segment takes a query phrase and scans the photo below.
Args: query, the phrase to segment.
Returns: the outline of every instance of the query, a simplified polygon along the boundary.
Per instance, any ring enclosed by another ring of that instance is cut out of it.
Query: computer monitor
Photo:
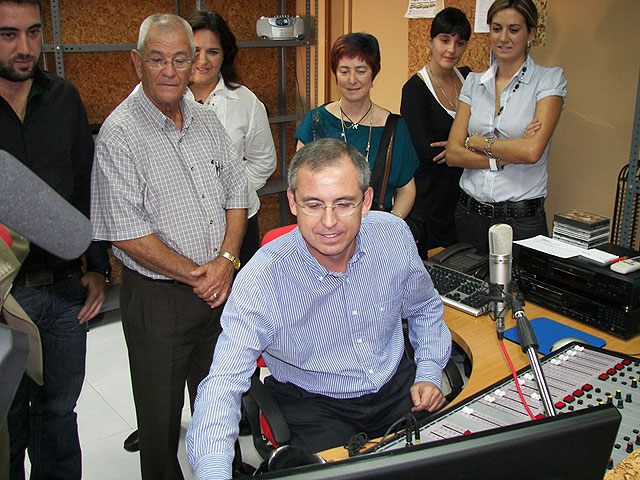
[[[269,478],[311,480],[339,479],[343,480],[416,479],[451,479],[534,480],[564,479],[599,480],[603,478],[621,419],[621,415],[613,405],[604,405],[557,416],[416,446],[356,457],[346,460],[267,473],[254,478]]]

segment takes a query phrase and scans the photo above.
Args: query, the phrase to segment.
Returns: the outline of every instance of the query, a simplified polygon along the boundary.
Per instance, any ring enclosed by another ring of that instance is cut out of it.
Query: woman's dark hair
[[[218,36],[223,52],[223,61],[220,69],[225,85],[230,89],[236,89],[239,85],[239,75],[234,64],[234,62],[238,49],[236,39],[225,20],[218,13],[208,10],[197,10],[185,17],[186,21],[190,24],[193,30],[194,34],[199,30],[207,29]]]
[[[471,26],[464,12],[457,8],[453,7],[447,7],[440,11],[435,17],[432,23],[430,31],[430,38],[433,39],[439,34],[458,35],[460,39],[467,41],[470,39],[471,31]]]
[[[517,11],[524,17],[528,32],[537,27],[539,16],[535,3],[531,0],[495,0],[487,12],[487,24],[491,24],[493,16],[499,11],[508,8],[513,8]]]
[[[338,64],[342,57],[353,58],[362,58],[372,70],[372,79],[374,79],[380,70],[380,53],[379,44],[376,38],[372,35],[364,33],[352,33],[341,36],[337,39],[332,48],[331,55],[331,66],[332,72],[336,75]]]

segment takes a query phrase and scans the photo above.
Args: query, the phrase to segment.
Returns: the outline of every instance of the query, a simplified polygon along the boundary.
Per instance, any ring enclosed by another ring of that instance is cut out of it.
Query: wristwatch
[[[225,251],[221,252],[219,256],[223,257],[231,261],[235,269],[235,270],[239,270],[241,266],[241,263],[239,259],[235,256]]]
[[[501,162],[500,159],[492,156],[489,156],[489,163],[490,171],[502,171],[504,167]]]

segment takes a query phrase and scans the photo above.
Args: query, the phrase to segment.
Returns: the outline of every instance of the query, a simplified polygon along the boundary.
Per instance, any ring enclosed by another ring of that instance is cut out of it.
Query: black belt
[[[20,286],[33,287],[46,286],[65,279],[73,274],[81,272],[81,267],[76,265],[53,269],[44,269],[25,272],[21,270],[15,278],[12,285]]]
[[[515,202],[506,202],[492,203],[480,202],[471,197],[462,190],[458,201],[465,207],[481,216],[493,218],[521,218],[534,217],[543,209],[545,198],[541,197],[534,199]]]

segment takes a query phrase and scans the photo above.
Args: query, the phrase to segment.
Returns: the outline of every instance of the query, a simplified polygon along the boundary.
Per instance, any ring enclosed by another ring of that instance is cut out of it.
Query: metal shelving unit
[[[311,15],[310,0],[305,1],[305,40],[267,40],[241,41],[237,42],[239,48],[279,48],[278,67],[278,113],[269,117],[270,124],[278,124],[278,136],[276,140],[279,146],[280,157],[278,161],[280,168],[278,177],[270,179],[267,183],[258,193],[262,195],[280,193],[280,224],[288,224],[288,208],[285,194],[287,186],[287,160],[289,156],[287,145],[287,138],[286,127],[288,123],[297,121],[304,116],[299,113],[288,113],[286,96],[287,86],[286,76],[287,56],[287,49],[304,47],[306,56],[305,112],[310,109],[311,101],[311,81],[310,77],[311,59],[311,47],[314,41],[313,33],[315,29],[311,22]],[[43,44],[43,52],[54,54],[56,75],[65,78],[64,63],[64,53],[130,51],[136,47],[135,43],[119,44],[63,44],[58,0],[50,0],[50,5],[52,20],[53,44]],[[278,0],[279,15],[286,15],[286,0]],[[196,0],[195,5],[196,9],[206,9],[206,0]],[[180,15],[180,0],[174,0],[174,10],[176,14]]]
[[[640,79],[639,77],[633,128],[629,162],[627,171],[626,190],[624,193],[624,201],[621,213],[621,218],[619,234],[616,243],[627,248],[635,248],[635,244],[636,232],[633,230],[638,223],[636,216],[638,213],[635,207],[640,193],[640,184],[638,177],[640,146]],[[617,223],[615,217],[613,223]]]

